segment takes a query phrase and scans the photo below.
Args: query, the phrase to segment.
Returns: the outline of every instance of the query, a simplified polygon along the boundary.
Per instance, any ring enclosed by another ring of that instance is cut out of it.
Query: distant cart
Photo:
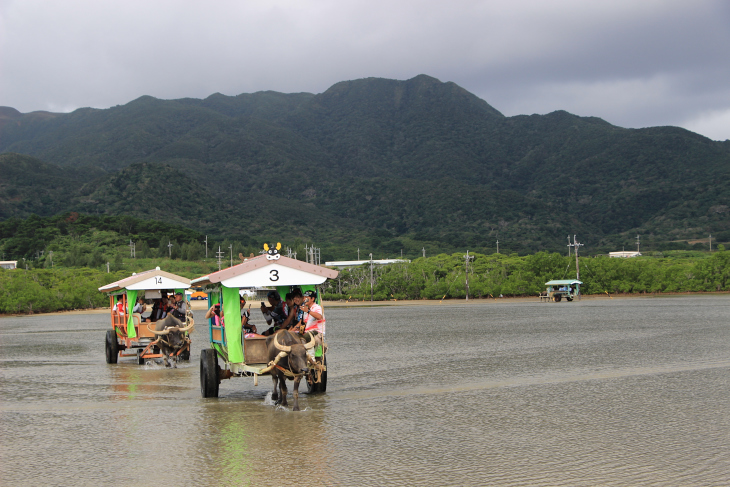
[[[576,297],[580,298],[580,287],[583,283],[578,280],[575,279],[571,280],[552,280],[546,283],[547,289],[546,293],[540,296],[555,302],[560,302],[563,298],[569,301],[573,301]]]
[[[116,364],[119,357],[135,357],[140,365],[144,364],[147,360],[154,360],[163,357],[158,346],[159,337],[154,334],[150,329],[154,329],[155,322],[137,323],[133,316],[133,308],[138,298],[153,299],[160,299],[163,292],[171,294],[175,292],[183,292],[190,287],[190,280],[180,276],[163,271],[158,267],[152,270],[136,273],[129,277],[109,284],[99,288],[100,291],[108,294],[109,298],[111,321],[111,329],[107,329],[105,344],[107,364]],[[185,344],[177,353],[182,360],[189,360],[190,354],[190,341],[187,330],[185,336]],[[192,315],[189,304],[186,319],[186,326],[192,324]],[[125,312],[122,316],[117,311],[117,305],[120,301]]]

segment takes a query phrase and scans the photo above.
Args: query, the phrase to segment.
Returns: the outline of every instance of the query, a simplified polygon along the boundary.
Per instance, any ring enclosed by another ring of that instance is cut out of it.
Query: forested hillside
[[[263,241],[312,242],[322,248],[323,259],[352,258],[358,248],[381,257],[418,256],[423,248],[432,253],[472,250],[492,254],[499,239],[501,251],[523,253],[564,249],[567,234],[577,234],[588,252],[604,252],[630,246],[638,233],[647,249],[671,248],[712,234],[716,241],[730,241],[730,143],[718,143],[674,126],[624,130],[593,117],[580,117],[560,111],[544,115],[507,117],[459,86],[422,75],[406,81],[373,78],[337,83],[320,95],[265,92],[235,96],[213,95],[205,99],[160,100],[147,96],[107,110],[79,109],[70,114],[20,113],[7,107],[0,110],[0,219],[75,211],[94,214],[121,214],[179,224],[201,232],[257,246]]]

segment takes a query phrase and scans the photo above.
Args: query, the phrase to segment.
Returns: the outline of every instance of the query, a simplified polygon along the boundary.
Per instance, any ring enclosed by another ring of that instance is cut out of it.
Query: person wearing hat
[[[322,307],[316,303],[317,295],[316,291],[308,290],[303,295],[304,302],[302,305],[302,310],[304,313],[304,317],[303,321],[305,325],[304,329],[304,333],[312,331],[324,334],[325,332],[325,319],[323,313]]]
[[[187,307],[187,303],[183,299],[183,292],[175,292],[174,300],[171,304],[172,307],[171,314],[177,318],[182,321],[186,320]]]

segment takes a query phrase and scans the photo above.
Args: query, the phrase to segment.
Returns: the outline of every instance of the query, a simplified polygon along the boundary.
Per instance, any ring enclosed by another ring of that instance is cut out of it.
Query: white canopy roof
[[[114,292],[122,289],[135,290],[161,290],[186,289],[190,287],[190,280],[186,278],[160,270],[158,266],[158,268],[134,274],[131,276],[98,288],[102,292]]]
[[[202,286],[219,283],[228,288],[236,288],[313,285],[320,284],[330,278],[336,278],[339,272],[331,269],[282,256],[275,260],[268,260],[266,254],[249,259],[238,265],[195,279],[190,283],[194,286]]]

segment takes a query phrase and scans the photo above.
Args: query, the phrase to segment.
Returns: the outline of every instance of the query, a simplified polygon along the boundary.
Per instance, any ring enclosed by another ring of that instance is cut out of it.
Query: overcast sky
[[[196,1],[0,0],[0,104],[24,111],[45,110],[66,112],[84,106],[103,108],[126,103],[144,94],[166,99],[186,97],[203,98],[215,92],[231,95],[266,90],[321,93],[338,81],[369,77],[405,79],[424,73],[463,86],[506,115],[545,113],[560,109],[582,116],[596,116],[623,127],[678,125],[717,140],[730,139],[730,1],[648,0],[421,1],[337,0],[306,1],[232,0]]]

